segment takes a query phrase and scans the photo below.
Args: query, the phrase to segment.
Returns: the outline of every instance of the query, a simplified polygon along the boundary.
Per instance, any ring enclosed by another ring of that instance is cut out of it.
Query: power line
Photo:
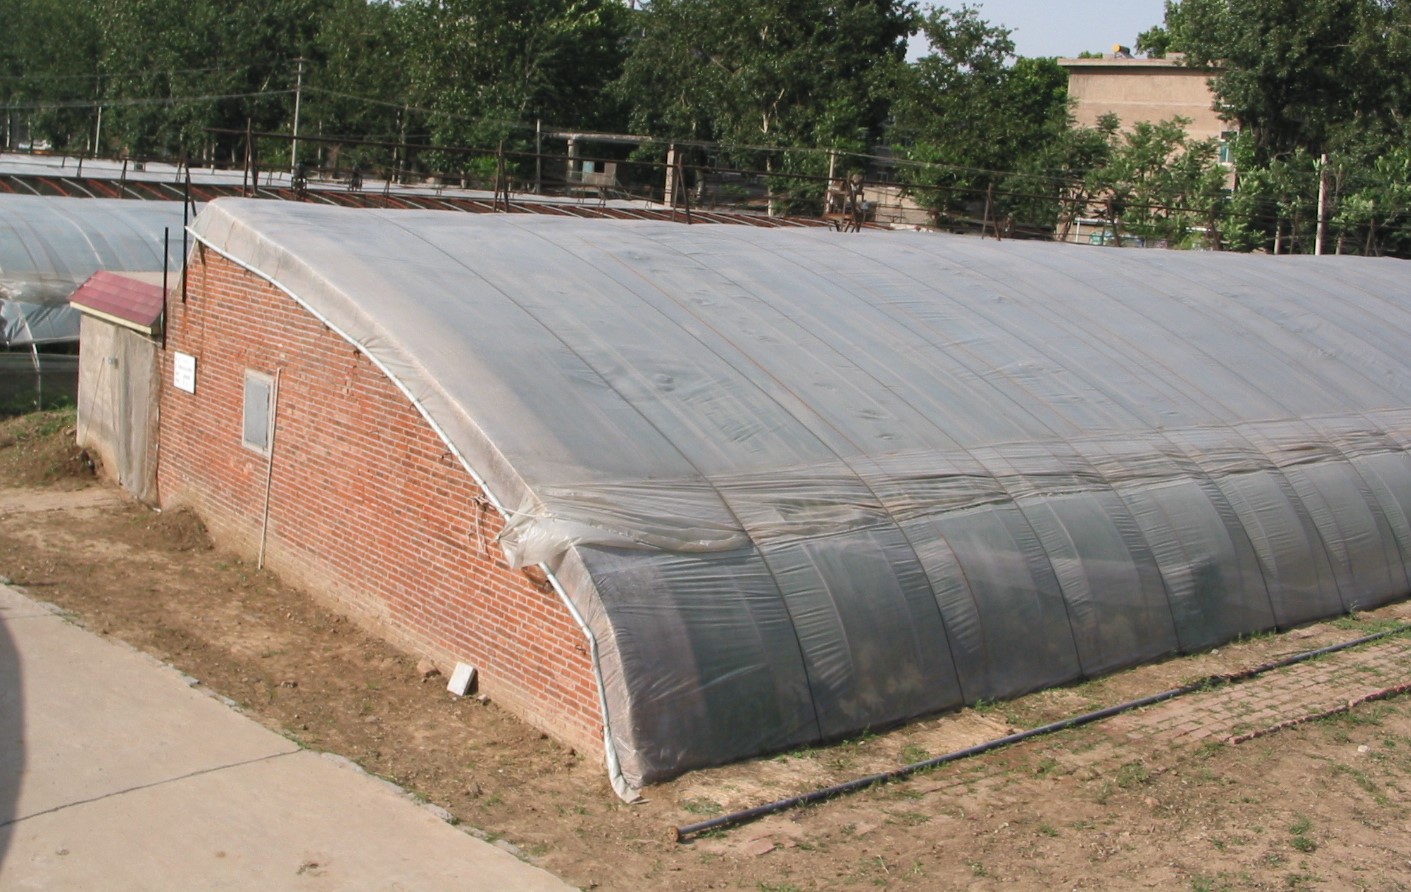
[[[257,98],[292,94],[294,90],[266,90],[256,92],[186,96],[116,99],[69,100],[0,105],[0,108],[7,108],[16,111],[36,111],[41,110],[110,108],[155,105],[173,105],[245,98]]]

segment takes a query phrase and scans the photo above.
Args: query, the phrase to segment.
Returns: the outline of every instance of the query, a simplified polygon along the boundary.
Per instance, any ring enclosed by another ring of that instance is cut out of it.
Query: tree
[[[1225,113],[1253,135],[1256,160],[1261,163],[1301,147],[1315,154],[1334,149],[1352,133],[1395,135],[1411,109],[1411,5],[1405,0],[1167,0],[1164,25],[1141,34],[1138,46],[1152,53],[1184,52],[1188,63],[1218,70],[1212,84]]]
[[[615,90],[629,110],[630,125],[635,131],[667,139],[718,141],[740,165],[759,164],[771,173],[789,168],[789,172],[823,173],[827,164],[825,153],[791,154],[781,161],[780,153],[743,150],[738,147],[778,147],[865,150],[880,136],[888,111],[888,93],[904,63],[906,40],[915,29],[915,6],[904,0],[653,0],[635,18],[631,51]]]
[[[932,50],[916,62],[903,78],[894,107],[893,143],[907,158],[926,165],[907,169],[904,175],[919,199],[939,214],[969,214],[1010,171],[1027,171],[1030,180],[1045,166],[1058,163],[1065,151],[1055,148],[1070,127],[1066,73],[1052,59],[1016,58],[1009,30],[984,21],[974,7],[963,6],[958,9],[935,8],[926,17],[921,28]]]
[[[1016,171],[1002,179],[997,191],[999,210],[1017,223],[1031,228],[1044,229],[1059,225],[1059,239],[1064,241],[1074,220],[1087,215],[1100,196],[1093,191],[1099,185],[1088,181],[1090,173],[1109,164],[1120,125],[1116,116],[1104,115],[1097,127],[1069,127],[1055,138],[1042,144],[1022,161]]]
[[[338,0],[329,11],[315,41],[306,107],[311,121],[329,136],[385,142],[396,142],[403,137],[411,114],[408,110],[409,77],[406,64],[410,34],[404,5],[360,0]],[[347,152],[335,144],[334,162],[339,166],[393,167],[398,157],[394,150],[381,147],[360,147]]]
[[[501,140],[514,138],[527,142],[535,119],[569,122],[580,127],[618,123],[597,98],[621,70],[628,10],[615,0],[413,0],[404,4],[409,34],[406,59],[408,104],[426,110],[424,121],[427,141],[440,146],[471,146],[493,151]],[[443,171],[468,162],[462,155],[440,152],[426,160]]]
[[[327,0],[250,0],[237,4],[205,0],[96,0],[101,30],[100,66],[104,97],[112,107],[107,128],[128,153],[138,156],[153,154],[236,160],[244,137],[212,135],[211,129],[243,130],[249,120],[256,130],[286,129],[292,116],[295,59],[310,51]]]
[[[97,108],[95,102],[99,96],[98,59],[99,34],[97,17],[91,4],[57,0],[0,0],[0,20],[6,23],[5,49],[0,55],[0,89],[9,110],[6,127],[11,139],[17,141],[20,131],[27,131],[31,140],[48,141],[58,149],[81,150],[87,147],[95,131]]]

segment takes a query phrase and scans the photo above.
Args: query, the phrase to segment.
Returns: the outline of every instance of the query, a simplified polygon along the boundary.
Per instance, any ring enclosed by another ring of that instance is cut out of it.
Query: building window
[[[1238,133],[1237,131],[1221,131],[1218,153],[1218,159],[1221,164],[1231,165],[1234,163],[1233,150],[1233,143]]]
[[[269,455],[272,438],[273,414],[272,408],[274,383],[272,377],[258,372],[246,370],[244,382],[244,401],[242,442],[245,447],[264,455]]]

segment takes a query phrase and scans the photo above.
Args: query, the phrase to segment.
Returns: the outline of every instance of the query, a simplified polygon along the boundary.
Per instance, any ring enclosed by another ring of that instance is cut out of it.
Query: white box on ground
[[[458,696],[465,696],[472,687],[476,674],[476,670],[472,665],[458,662],[451,676],[447,687],[448,691]]]

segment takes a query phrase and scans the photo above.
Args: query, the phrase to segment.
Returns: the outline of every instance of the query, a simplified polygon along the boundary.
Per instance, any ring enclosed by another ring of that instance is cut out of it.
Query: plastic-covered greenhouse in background
[[[698,766],[833,738],[982,699],[999,698],[1407,596],[1411,556],[1411,267],[1402,261],[1104,249],[880,232],[844,236],[825,231],[325,209],[222,200],[211,204],[194,227],[201,242],[272,281],[373,359],[411,398],[511,518],[501,543],[512,565],[544,564],[597,644],[610,759],[632,787]]]
[[[92,273],[101,270],[161,272],[166,256],[163,231],[169,231],[174,243],[169,260],[172,269],[180,268],[183,210],[181,203],[0,194],[0,414],[60,400],[74,400],[76,391],[79,314],[67,304],[70,296]]]

